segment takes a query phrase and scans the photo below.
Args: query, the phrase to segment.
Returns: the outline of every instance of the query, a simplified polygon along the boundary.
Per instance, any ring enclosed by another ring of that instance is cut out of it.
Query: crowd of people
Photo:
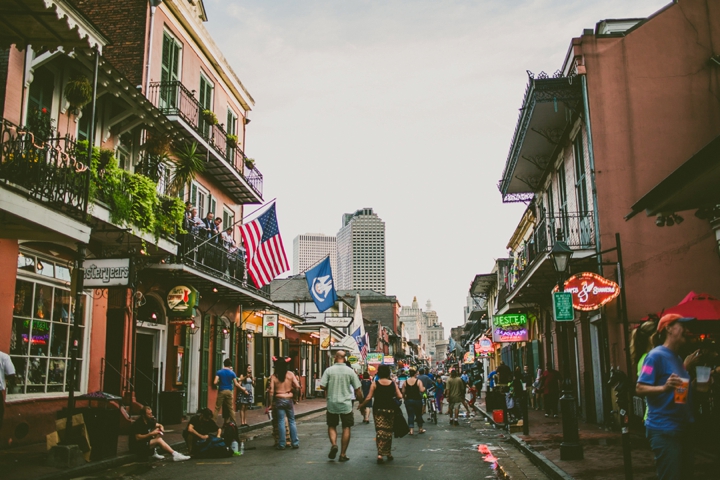
[[[184,230],[194,237],[204,240],[208,240],[213,243],[226,249],[230,255],[243,251],[243,247],[235,241],[233,235],[233,225],[228,225],[223,229],[223,220],[219,217],[215,217],[213,212],[208,212],[204,218],[201,218],[198,213],[198,209],[189,200],[185,205],[185,209],[183,225]]]

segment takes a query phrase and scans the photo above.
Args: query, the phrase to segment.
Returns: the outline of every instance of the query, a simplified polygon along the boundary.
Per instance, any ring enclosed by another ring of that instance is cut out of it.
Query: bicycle
[[[437,407],[435,399],[435,389],[434,388],[427,390],[424,395],[424,399],[426,403],[426,408],[430,415],[430,421],[436,425],[437,425],[438,421],[438,414]]]

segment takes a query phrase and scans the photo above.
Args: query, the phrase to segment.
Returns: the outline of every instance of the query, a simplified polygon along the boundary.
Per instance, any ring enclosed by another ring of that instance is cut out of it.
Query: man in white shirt
[[[2,428],[5,405],[6,386],[9,381],[14,379],[15,373],[15,369],[10,357],[5,352],[0,352],[0,431]]]

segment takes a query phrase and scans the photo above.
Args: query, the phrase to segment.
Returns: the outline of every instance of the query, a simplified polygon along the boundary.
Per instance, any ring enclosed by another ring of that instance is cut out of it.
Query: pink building
[[[571,273],[590,271],[618,281],[616,233],[621,241],[628,323],[638,323],[642,317],[678,303],[690,290],[720,295],[720,261],[715,240],[707,221],[688,214],[680,222],[674,218],[662,228],[648,220],[625,220],[631,205],[720,134],[720,64],[711,58],[720,48],[720,6],[697,0],[674,2],[648,18],[601,21],[572,40],[563,66],[553,75],[531,75],[499,188],[505,202],[525,201],[529,206],[508,246],[513,263],[498,289],[502,294],[493,314],[524,311],[537,316],[536,328],[541,346],[540,364],[548,361],[572,378],[583,416],[589,421],[605,423],[614,400],[605,386],[611,366],[634,372],[635,367],[629,356],[620,298],[593,312],[577,312],[565,335],[553,320],[550,292],[556,281],[549,253],[558,237],[573,249]],[[526,363],[532,356],[528,347],[514,346],[517,362]],[[667,218],[675,211],[662,212]]]

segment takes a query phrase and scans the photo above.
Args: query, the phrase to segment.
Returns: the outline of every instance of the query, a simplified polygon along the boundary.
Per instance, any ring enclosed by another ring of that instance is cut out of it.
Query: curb
[[[85,465],[38,477],[37,480],[67,480],[73,478],[85,476],[105,470],[135,462],[138,462],[138,457],[134,454],[125,454],[111,458],[89,463]],[[268,420],[263,422],[258,423],[239,429],[239,433],[244,433],[267,427],[272,425],[272,421]],[[324,411],[327,407],[323,407],[296,414],[294,418],[300,418]],[[168,444],[175,450],[185,447],[185,441]]]
[[[538,467],[545,474],[554,480],[574,480],[574,478],[561,469],[556,465],[534,449],[518,436],[507,432],[509,441]],[[486,411],[475,405],[472,406],[480,413],[495,427],[500,427]]]

